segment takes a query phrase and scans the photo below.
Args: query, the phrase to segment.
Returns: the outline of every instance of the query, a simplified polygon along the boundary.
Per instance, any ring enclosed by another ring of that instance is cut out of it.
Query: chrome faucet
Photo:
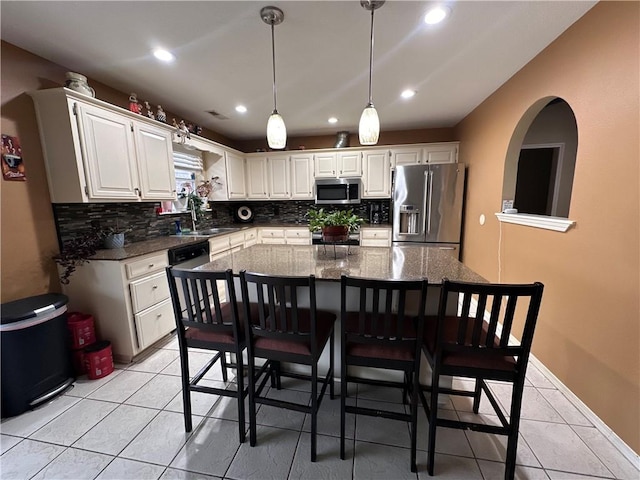
[[[190,202],[190,209],[192,224],[192,231],[196,231],[197,213],[196,215],[195,206],[195,202],[191,201]]]

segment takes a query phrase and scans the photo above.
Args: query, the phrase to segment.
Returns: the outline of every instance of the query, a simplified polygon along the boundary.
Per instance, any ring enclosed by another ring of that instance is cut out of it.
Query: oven
[[[209,253],[210,249],[208,240],[200,242],[176,247],[168,250],[168,257],[169,265],[181,269],[191,269],[209,262]]]

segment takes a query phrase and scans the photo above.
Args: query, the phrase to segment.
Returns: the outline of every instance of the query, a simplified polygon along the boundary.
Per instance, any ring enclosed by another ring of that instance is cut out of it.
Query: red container
[[[71,348],[75,350],[84,348],[96,342],[96,339],[93,316],[77,312],[72,312],[68,314],[67,324],[71,337]]]
[[[113,372],[114,368],[111,345],[109,341],[100,341],[84,349],[85,363],[87,374],[89,379],[97,379],[108,375]]]
[[[80,376],[86,373],[85,357],[83,349],[77,350],[72,350],[72,362],[74,371],[76,376]]]

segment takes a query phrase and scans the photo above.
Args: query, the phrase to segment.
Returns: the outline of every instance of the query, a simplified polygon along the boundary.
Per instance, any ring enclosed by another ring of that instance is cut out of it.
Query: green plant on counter
[[[324,227],[333,226],[343,226],[347,227],[350,233],[358,229],[364,220],[355,214],[353,213],[353,209],[327,211],[323,208],[318,209],[312,208],[305,215],[309,221],[309,231],[314,232],[321,231]]]

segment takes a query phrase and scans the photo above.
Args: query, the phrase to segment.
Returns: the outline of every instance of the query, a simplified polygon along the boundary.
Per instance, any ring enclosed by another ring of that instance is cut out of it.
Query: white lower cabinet
[[[364,247],[391,247],[391,228],[379,227],[373,228],[361,227],[360,232],[360,245]]]
[[[265,244],[285,244],[284,229],[280,228],[260,228],[259,237],[260,243]]]
[[[305,228],[285,228],[285,243],[291,245],[311,245],[311,233],[308,228],[304,227]]]
[[[256,228],[252,228],[248,230],[245,230],[244,234],[245,242],[245,248],[247,248],[258,243],[258,229]]]
[[[176,327],[171,299],[165,299],[165,300],[135,315],[135,321],[140,345],[140,349],[147,348],[164,336]]]
[[[175,329],[175,323],[165,270],[168,265],[167,250],[120,261],[93,260],[79,267],[70,278],[70,283],[62,288],[69,299],[69,311],[82,311],[93,316],[99,340],[107,340],[111,342],[115,361],[129,363],[132,358]]]

